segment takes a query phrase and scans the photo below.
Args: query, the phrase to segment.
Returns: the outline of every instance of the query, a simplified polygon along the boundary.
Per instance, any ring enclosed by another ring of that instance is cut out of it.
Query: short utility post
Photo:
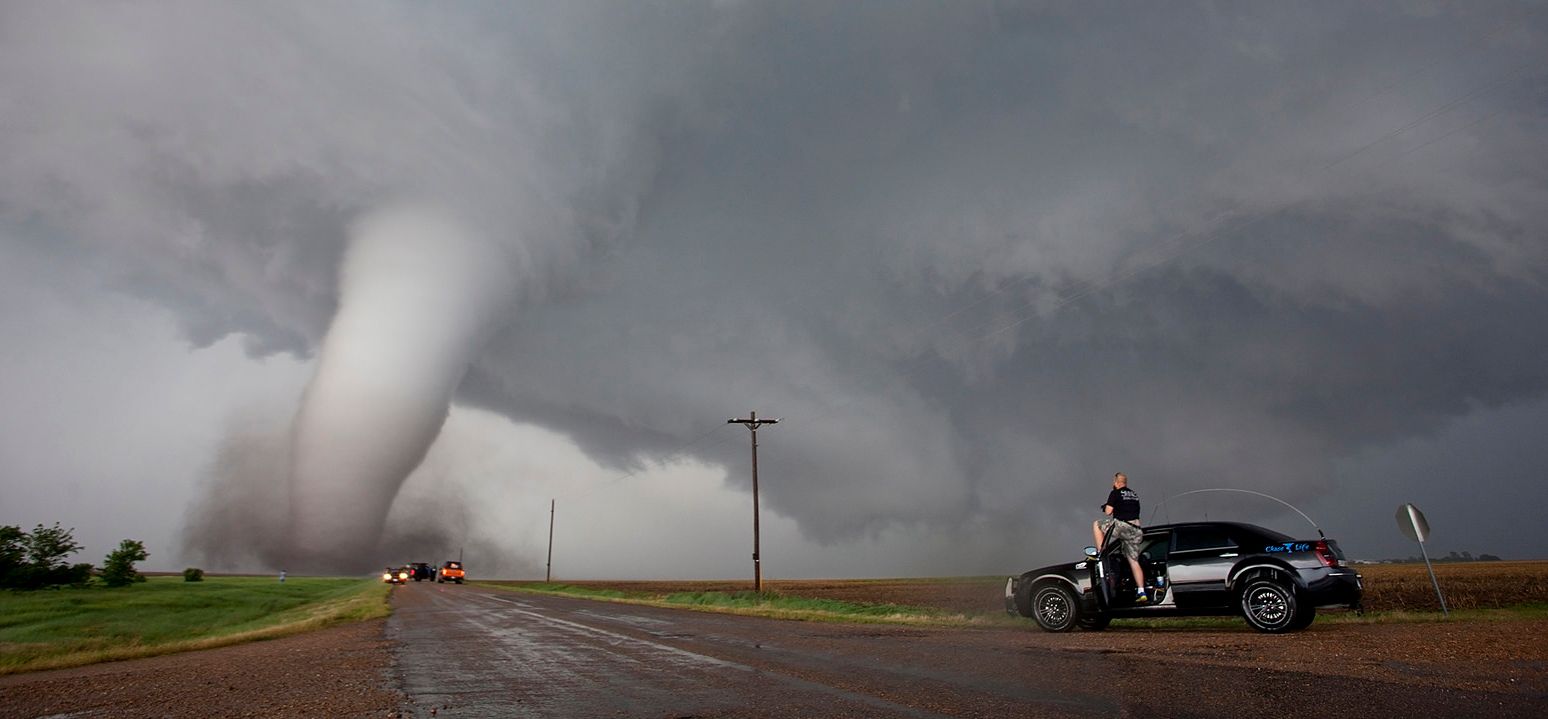
[[[746,419],[733,418],[727,420],[727,424],[742,424],[750,430],[751,437],[752,457],[753,526],[754,530],[754,537],[753,558],[755,577],[755,591],[761,594],[761,578],[758,487],[757,440],[757,431],[760,426],[767,424],[771,425],[779,423],[780,419],[758,419],[754,410]]]

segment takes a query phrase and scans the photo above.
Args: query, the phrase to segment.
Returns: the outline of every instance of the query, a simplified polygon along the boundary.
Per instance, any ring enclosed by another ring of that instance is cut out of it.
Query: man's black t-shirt
[[[1141,510],[1138,495],[1131,489],[1126,487],[1122,489],[1113,488],[1104,506],[1113,506],[1113,517],[1119,520],[1126,521],[1139,519]]]

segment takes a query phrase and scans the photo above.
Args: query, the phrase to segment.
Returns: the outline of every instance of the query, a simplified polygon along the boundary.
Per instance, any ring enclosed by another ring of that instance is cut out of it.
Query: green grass
[[[1004,627],[1035,627],[1032,620],[998,613],[961,614],[930,607],[806,598],[767,591],[761,595],[750,591],[725,592],[717,591],[666,593],[609,589],[561,584],[476,582],[484,586],[510,591],[555,594],[633,604],[680,608],[794,620],[951,626]],[[1248,629],[1239,615],[1114,620],[1114,628],[1166,630],[1205,629],[1223,630]],[[1336,610],[1320,612],[1316,623],[1359,624],[1417,623],[1446,621],[1440,612],[1393,611],[1369,612],[1362,615]],[[1548,604],[1539,603],[1507,608],[1452,610],[1451,621],[1516,621],[1548,618]]]
[[[773,592],[758,593],[750,591],[726,592],[679,592],[665,594],[602,589],[560,584],[528,583],[514,585],[478,582],[485,586],[510,591],[565,595],[608,601],[795,620],[879,623],[960,625],[981,624],[979,620],[944,612],[935,608],[875,603],[866,603],[788,596]]]
[[[664,604],[703,607],[767,609],[777,611],[823,613],[837,615],[876,617],[903,616],[942,616],[942,612],[929,608],[887,604],[861,603],[827,599],[818,599],[767,593],[760,595],[754,591],[730,592],[683,592],[668,594],[660,599]]]
[[[328,578],[293,578],[282,584],[268,577],[207,577],[203,582],[185,582],[179,577],[151,577],[147,582],[121,588],[88,587],[28,592],[0,592],[0,675],[207,648],[292,634],[337,623],[386,616],[388,586],[372,580]]]
[[[630,593],[617,590],[595,588],[561,584],[538,584],[527,585],[529,589],[540,592],[599,599],[621,599],[628,598]],[[500,588],[511,588],[504,585],[491,585]]]

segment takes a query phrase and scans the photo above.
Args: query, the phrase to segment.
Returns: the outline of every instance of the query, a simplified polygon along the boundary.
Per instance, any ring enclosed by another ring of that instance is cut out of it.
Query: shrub
[[[94,568],[90,563],[76,563],[65,569],[56,571],[55,577],[60,580],[57,584],[68,584],[74,586],[84,586],[91,581]]]
[[[183,570],[183,577],[185,582],[199,582],[203,580],[204,574],[204,570],[194,567],[190,567]]]
[[[149,558],[142,542],[136,540],[124,539],[118,548],[106,556],[101,575],[104,583],[111,587],[125,586],[132,583],[146,580],[134,567],[134,563]]]

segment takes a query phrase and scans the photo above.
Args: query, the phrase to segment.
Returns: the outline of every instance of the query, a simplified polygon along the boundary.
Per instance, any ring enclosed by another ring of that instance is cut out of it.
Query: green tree
[[[31,589],[64,584],[81,584],[89,581],[91,568],[89,564],[70,565],[66,558],[83,548],[73,537],[73,529],[62,529],[57,522],[51,528],[38,524],[31,533],[25,533],[14,527],[0,528],[0,555],[13,556],[19,549],[23,555],[20,564],[3,575],[4,587]]]
[[[73,537],[73,529],[62,529],[57,521],[52,527],[45,527],[41,524],[37,525],[27,539],[28,562],[34,566],[41,569],[66,566],[66,557],[79,551],[82,547]]]
[[[142,542],[136,540],[124,539],[118,548],[106,556],[101,574],[104,583],[112,587],[124,586],[146,580],[134,567],[134,562],[146,560],[149,556]]]
[[[28,535],[17,526],[0,526],[0,587],[13,587],[26,563]]]

